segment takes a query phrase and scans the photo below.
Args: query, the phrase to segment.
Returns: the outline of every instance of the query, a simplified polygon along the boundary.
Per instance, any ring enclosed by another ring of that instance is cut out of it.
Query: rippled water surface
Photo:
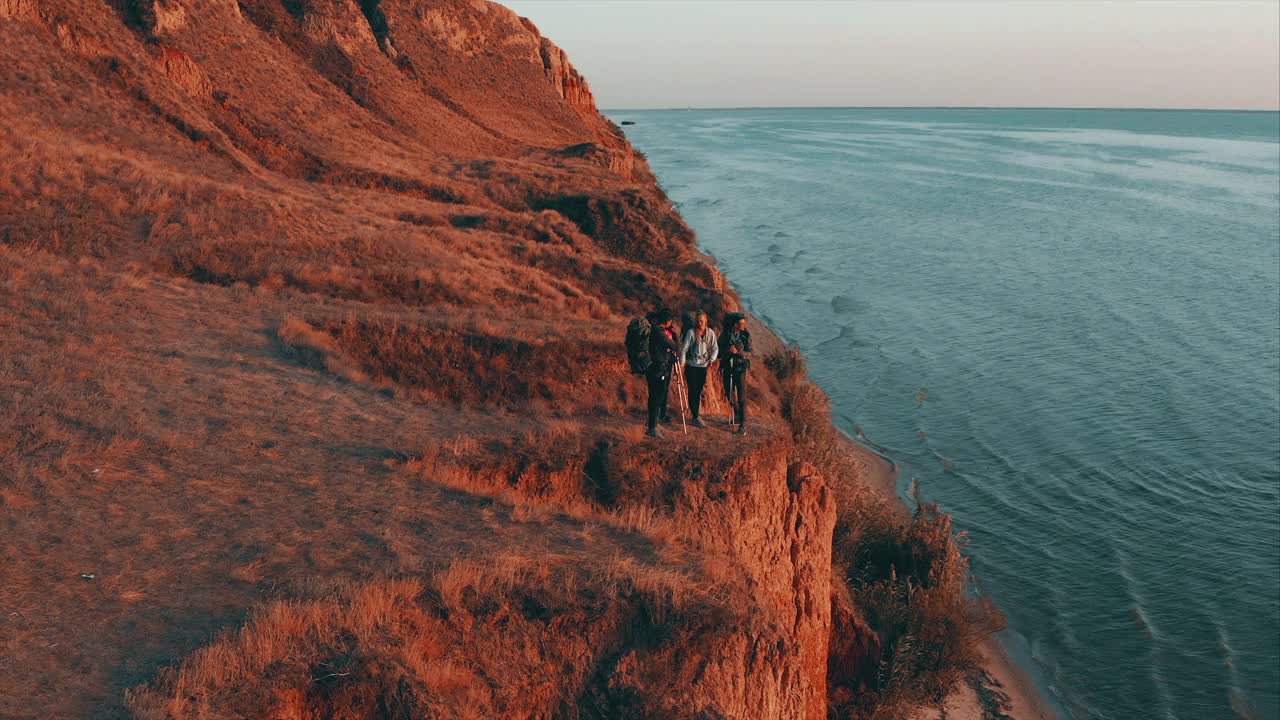
[[[613,119],[637,121],[626,129],[708,250],[758,313],[806,352],[812,376],[830,393],[838,423],[859,427],[903,464],[902,483],[915,479],[971,532],[973,563],[982,590],[995,597],[1010,617],[1009,644],[1070,718],[1280,718],[1280,116],[1275,113],[990,110],[738,110],[616,112]]]

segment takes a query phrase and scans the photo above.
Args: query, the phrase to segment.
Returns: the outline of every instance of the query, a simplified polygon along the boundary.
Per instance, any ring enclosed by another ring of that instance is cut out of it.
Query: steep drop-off
[[[911,523],[867,479],[868,461],[832,430],[822,394],[806,382],[799,359],[760,327],[749,433],[733,437],[722,424],[655,443],[640,437],[643,384],[628,374],[619,339],[627,318],[660,304],[718,314],[738,304],[623,133],[598,113],[585,80],[532,24],[496,4],[467,0],[0,0],[0,588],[0,717],[284,718],[535,717],[814,718],[896,712],[942,697],[969,675],[968,649],[988,620],[960,596],[965,574],[945,520],[926,512]]]

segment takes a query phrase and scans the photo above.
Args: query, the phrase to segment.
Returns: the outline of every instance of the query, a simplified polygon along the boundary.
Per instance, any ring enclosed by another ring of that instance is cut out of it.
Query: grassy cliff
[[[586,82],[535,26],[498,5],[474,0],[0,0],[0,448],[0,663],[0,715],[7,717],[273,718],[546,717],[893,717],[939,701],[974,674],[976,643],[997,621],[964,597],[966,569],[946,517],[924,507],[911,519],[870,478],[873,460],[832,429],[824,395],[806,380],[799,356],[760,328],[749,433],[733,437],[721,425],[655,443],[640,437],[644,384],[628,374],[620,340],[627,319],[657,304],[718,314],[739,304],[621,131],[597,113]]]

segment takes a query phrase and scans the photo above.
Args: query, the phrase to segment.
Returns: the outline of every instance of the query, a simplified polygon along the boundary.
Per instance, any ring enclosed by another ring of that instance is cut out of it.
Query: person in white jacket
[[[708,327],[708,319],[706,313],[700,310],[694,313],[692,326],[686,329],[681,347],[680,360],[684,365],[691,419],[691,424],[697,427],[705,427],[705,423],[700,419],[700,405],[709,367],[717,360],[719,352],[717,337],[714,331]]]

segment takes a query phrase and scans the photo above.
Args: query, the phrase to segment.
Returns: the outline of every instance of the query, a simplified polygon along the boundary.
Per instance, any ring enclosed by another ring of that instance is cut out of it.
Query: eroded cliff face
[[[787,464],[791,448],[784,436],[774,436],[750,448],[736,448],[729,458],[667,459],[649,452],[609,463],[618,485],[615,502],[624,507],[659,507],[670,511],[670,521],[711,557],[722,558],[734,580],[727,603],[753,609],[734,629],[702,627],[700,637],[646,651],[633,650],[620,659],[610,684],[620,693],[632,690],[646,699],[647,716],[688,716],[715,711],[727,717],[773,717],[820,718],[826,715],[826,670],[830,627],[831,541],[836,508],[827,482],[810,465]],[[630,454],[620,448],[614,455]]]
[[[632,717],[821,718],[827,715],[827,669],[831,631],[832,539],[837,510],[828,482],[810,465],[790,461],[795,449],[786,433],[766,420],[770,428],[752,441],[727,446],[663,448],[606,438],[594,446],[567,451],[536,449],[555,442],[547,438],[431,456],[413,465],[425,477],[450,477],[453,484],[577,511],[588,507],[621,518],[642,518],[670,543],[696,553],[703,601],[715,597],[701,613],[663,610],[624,621],[577,704],[594,717]]]
[[[7,635],[0,662],[29,672],[0,679],[0,716],[138,717],[592,717],[825,718],[830,648],[854,668],[862,646],[832,642],[834,482],[799,455],[770,359],[782,348],[762,327],[750,432],[734,437],[721,424],[654,444],[640,437],[644,384],[627,373],[619,339],[628,319],[658,304],[719,313],[738,304],[623,134],[597,112],[588,86],[560,49],[505,7],[467,0],[0,0],[0,343],[0,401],[0,510],[7,563],[0,571]],[[846,604],[841,627],[861,622]]]
[[[570,64],[566,54],[547,38],[541,38],[539,52],[546,73],[559,94],[573,109],[586,117],[598,112],[585,79]]]
[[[701,656],[684,660],[660,655],[649,660],[648,671],[655,681],[647,688],[655,693],[673,678],[662,676],[671,668],[708,707],[731,709],[732,716],[791,717],[817,718],[826,716],[826,669],[830,628],[831,541],[835,520],[835,505],[827,482],[810,465],[788,464],[790,448],[784,438],[775,438],[735,457],[732,466],[704,483],[685,481],[673,501],[673,521],[710,553],[733,559],[744,583],[736,601],[755,603],[766,622],[714,640]],[[693,476],[700,467],[676,467]],[[635,489],[621,488],[620,497],[627,498]]]

